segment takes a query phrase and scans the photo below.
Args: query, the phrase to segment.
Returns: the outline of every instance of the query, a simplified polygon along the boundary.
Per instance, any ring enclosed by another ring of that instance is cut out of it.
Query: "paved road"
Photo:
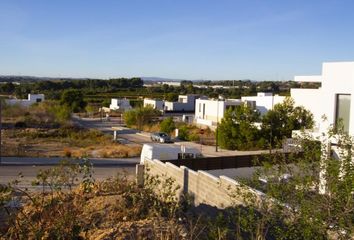
[[[22,166],[25,165],[55,165],[65,158],[61,157],[52,158],[38,157],[40,158],[34,157],[2,157],[1,159],[1,163],[0,168],[5,165],[5,166],[12,165]],[[125,167],[125,166],[129,167],[134,166],[138,163],[139,163],[141,158],[138,157],[134,158],[89,158],[90,162],[95,166],[102,166],[106,167],[108,166]],[[77,162],[82,162],[82,160],[78,160],[72,159],[72,161]]]
[[[142,144],[151,142],[149,135],[143,134],[138,134],[141,133],[137,130],[128,128],[123,126],[121,122],[120,118],[110,118],[110,121],[101,120],[100,118],[80,118],[74,115],[73,119],[74,123],[82,127],[87,128],[96,129],[103,132],[107,134],[113,135],[114,130],[116,130],[118,134],[118,140],[124,143],[134,143],[142,145]]]
[[[31,183],[35,179],[37,174],[40,169],[44,170],[50,168],[50,166],[17,166],[13,165],[11,166],[0,166],[0,184],[6,184],[16,179],[20,179],[18,178],[20,172],[23,176],[23,177],[17,187],[23,188],[27,188],[32,190],[36,190],[41,187],[33,187]],[[100,181],[108,178],[116,176],[118,174],[126,174],[126,176],[132,179],[135,177],[135,167],[133,166],[121,167],[123,166],[109,166],[105,167],[101,166],[97,167],[93,166],[93,176],[95,180]]]
[[[113,136],[113,129],[118,130],[118,137],[121,139],[125,139],[126,142],[141,144],[147,143],[151,143],[150,137],[149,133],[143,132],[139,132],[139,131],[121,126],[120,121],[117,117],[117,119],[112,118],[110,122],[101,122],[99,118],[94,119],[84,118],[79,119],[77,117],[73,119],[76,123],[83,127],[90,128],[94,128],[101,131],[112,134]],[[243,155],[254,154],[268,153],[268,150],[252,151],[233,151],[221,149],[219,148],[216,153],[215,146],[207,146],[192,142],[176,141],[175,144],[189,146],[200,150],[204,156],[208,157],[227,156]]]

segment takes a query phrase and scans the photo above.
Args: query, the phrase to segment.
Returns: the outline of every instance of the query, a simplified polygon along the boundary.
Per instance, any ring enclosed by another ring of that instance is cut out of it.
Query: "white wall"
[[[237,99],[221,100],[219,100],[197,99],[196,101],[195,112],[195,119],[197,124],[209,126],[209,127],[214,125],[218,122],[220,122],[224,115],[227,107],[230,106],[236,106],[242,104],[241,100]],[[204,108],[204,113],[203,111]]]
[[[155,109],[160,110],[164,110],[164,101],[160,100],[150,99],[146,99],[145,97],[144,102],[144,107],[146,107],[150,105],[151,106]]]
[[[301,105],[312,112],[315,117],[316,124],[321,132],[326,131],[329,126],[330,125],[335,123],[336,109],[336,98],[337,94],[351,94],[350,124],[349,131],[350,134],[354,134],[354,102],[353,104],[354,96],[354,62],[333,62],[329,63],[323,63],[322,72],[322,76],[310,76],[307,78],[304,76],[294,78],[300,80],[312,79],[317,81],[321,79],[322,87],[317,90],[297,89],[291,89],[291,95],[295,101],[295,105]],[[323,123],[321,116],[325,115],[328,121]]]
[[[118,99],[112,98],[111,101],[110,107],[108,107],[112,110],[124,110],[122,111],[128,110],[132,108],[128,99]]]
[[[297,106],[301,106],[308,110],[310,110],[314,116],[315,124],[314,128],[317,130],[321,129],[320,128],[320,124],[322,120],[322,116],[327,110],[327,106],[324,104],[318,104],[321,103],[322,95],[321,97],[322,91],[319,89],[291,89],[291,96],[295,102],[296,107]]]
[[[180,95],[178,99],[178,102],[170,102],[166,101],[165,104],[164,110],[169,111],[195,111],[195,102],[198,97],[199,99],[199,95]]]
[[[241,97],[241,100],[244,101],[255,101],[257,110],[263,115],[268,111],[272,109],[275,104],[282,103],[285,99],[285,97],[284,96],[274,95],[274,96],[270,93],[263,93],[261,92],[256,95],[258,96],[247,96]]]
[[[28,107],[33,104],[39,102],[43,102],[45,99],[44,94],[28,94],[28,98],[26,99],[7,99],[5,100],[6,104],[10,105],[14,105],[17,104],[24,107]]]

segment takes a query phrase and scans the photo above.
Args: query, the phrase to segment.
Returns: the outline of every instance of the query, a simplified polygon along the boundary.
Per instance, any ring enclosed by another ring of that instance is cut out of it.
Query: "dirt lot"
[[[38,157],[71,157],[80,157],[84,156],[91,157],[132,157],[140,155],[141,147],[136,144],[121,144],[112,142],[110,137],[94,130],[79,129],[75,128],[60,129],[45,129],[31,128],[17,129],[6,129],[2,131],[2,156],[15,156]]]

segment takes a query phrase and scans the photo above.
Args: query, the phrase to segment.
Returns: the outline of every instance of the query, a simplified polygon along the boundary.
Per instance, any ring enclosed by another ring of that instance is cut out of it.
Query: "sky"
[[[296,75],[316,75],[321,73],[322,62],[335,61],[354,61],[354,1],[350,0],[225,0],[83,0],[0,0],[0,75],[23,75],[57,77],[78,77],[101,78],[126,77],[159,77],[194,80],[199,79],[217,80],[236,79],[267,80],[291,80]]]

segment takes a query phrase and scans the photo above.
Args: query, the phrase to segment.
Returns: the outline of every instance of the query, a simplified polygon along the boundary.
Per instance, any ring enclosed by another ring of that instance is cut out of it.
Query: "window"
[[[205,104],[203,104],[203,113],[202,116],[203,114],[203,119],[205,119]]]
[[[348,132],[349,131],[350,121],[350,113],[351,95],[349,94],[337,94],[336,99],[336,123],[335,121],[336,127],[340,126],[344,128],[344,131]]]

